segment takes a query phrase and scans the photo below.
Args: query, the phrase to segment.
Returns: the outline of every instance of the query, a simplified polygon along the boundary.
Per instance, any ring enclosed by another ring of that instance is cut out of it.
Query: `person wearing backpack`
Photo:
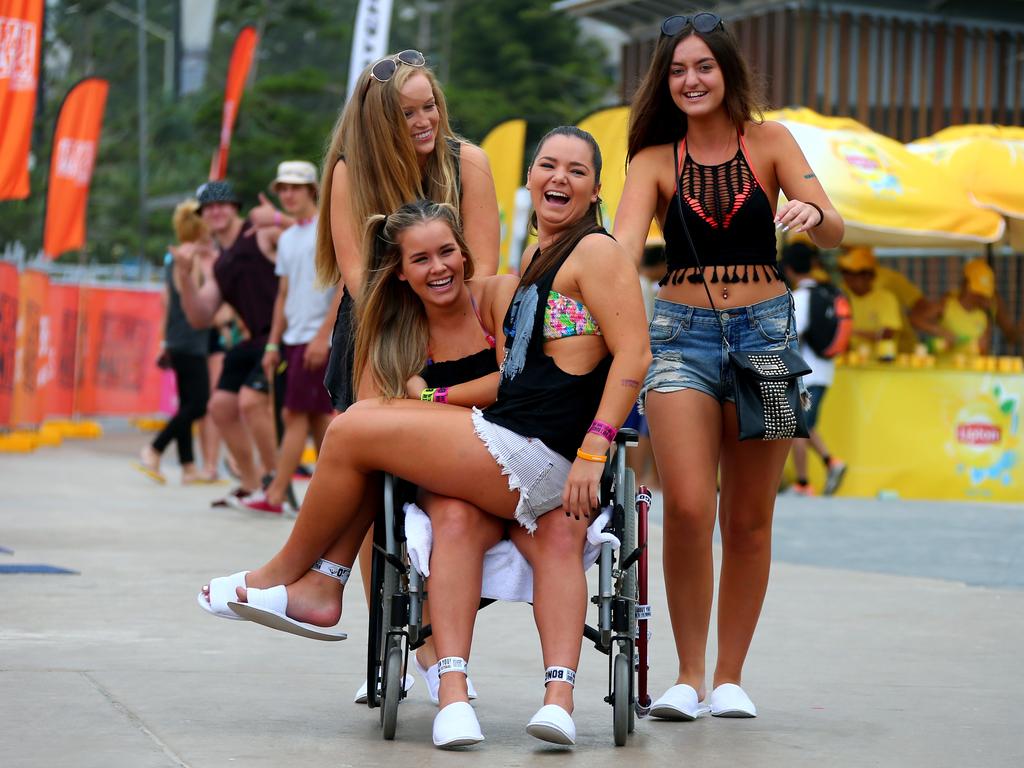
[[[798,242],[785,246],[782,258],[783,273],[791,287],[794,299],[796,327],[800,343],[800,353],[813,371],[803,378],[811,399],[811,407],[805,414],[810,438],[794,440],[792,448],[793,461],[796,472],[795,494],[813,497],[814,491],[807,479],[807,448],[808,444],[821,456],[826,470],[825,495],[832,495],[838,490],[847,468],[845,461],[831,454],[816,427],[821,404],[834,376],[834,357],[845,351],[849,343],[852,324],[849,302],[843,293],[830,284],[816,281],[811,275],[818,250],[806,244]]]

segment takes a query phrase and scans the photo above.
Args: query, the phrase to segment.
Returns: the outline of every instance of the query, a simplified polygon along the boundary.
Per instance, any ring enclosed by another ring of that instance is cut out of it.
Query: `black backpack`
[[[809,287],[809,310],[808,325],[803,335],[803,339],[814,353],[822,358],[829,359],[845,352],[849,345],[852,328],[852,315],[850,301],[838,288],[828,283],[818,283]]]

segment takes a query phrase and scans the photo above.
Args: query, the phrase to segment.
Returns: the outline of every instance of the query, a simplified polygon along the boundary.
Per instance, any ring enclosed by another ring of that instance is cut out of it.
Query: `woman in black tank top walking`
[[[653,359],[642,393],[665,494],[665,582],[679,662],[676,683],[653,705],[652,716],[689,721],[707,712],[724,716],[755,716],[755,707],[740,686],[742,670],[767,587],[771,554],[771,521],[777,487],[791,440],[739,442],[731,368],[722,336],[724,327],[732,346],[745,351],[776,349],[795,344],[790,322],[791,302],[776,266],[776,229],[807,233],[821,248],[837,246],[844,227],[794,139],[782,124],[761,121],[755,82],[722,20],[711,12],[666,18],[649,68],[632,104],[628,143],[629,168],[614,232],[638,264],[652,217],[660,222],[665,236],[668,267],[650,327]],[[713,591],[712,536],[717,509],[723,544],[718,616],[718,652],[710,697],[706,695],[705,658]],[[716,480],[720,475],[721,495],[716,498]],[[789,202],[777,205],[781,190]]]
[[[592,136],[565,126],[546,136],[530,169],[529,184],[537,215],[539,247],[524,260],[527,267],[503,326],[513,341],[496,340],[505,360],[496,403],[482,412],[442,403],[401,399],[360,401],[333,421],[293,531],[281,551],[260,569],[216,580],[199,597],[210,611],[218,611],[224,584],[236,585],[243,600],[253,593],[296,583],[312,566],[340,599],[342,586],[323,571],[321,558],[332,543],[344,542],[336,570],[344,572],[353,560],[369,518],[360,501],[373,471],[388,471],[436,495],[460,499],[504,520],[519,520],[511,535],[534,570],[534,614],[541,638],[545,669],[545,705],[532,717],[527,730],[535,737],[564,744],[575,743],[572,692],[588,598],[581,558],[588,519],[598,502],[604,454],[633,402],[650,356],[644,333],[644,310],[636,274],[616,243],[598,227],[600,155]],[[452,655],[440,660],[442,708],[435,722],[435,744],[451,746],[479,741],[479,727],[466,699],[464,658]],[[571,332],[548,308],[571,300],[592,322],[579,324],[580,333]],[[534,374],[539,365],[553,376],[546,400]],[[556,435],[526,409],[552,417],[566,433]],[[516,423],[522,432],[502,426]]]

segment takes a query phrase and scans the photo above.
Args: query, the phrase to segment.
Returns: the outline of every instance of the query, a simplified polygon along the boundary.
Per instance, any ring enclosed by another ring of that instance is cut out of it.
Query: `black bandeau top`
[[[723,282],[742,282],[778,279],[774,215],[768,198],[749,163],[743,138],[739,134],[737,154],[730,160],[718,165],[699,165],[689,156],[684,138],[677,149],[679,188],[682,193],[683,216],[702,266],[715,268],[712,282],[717,282],[720,267]],[[697,284],[702,279],[680,219],[677,192],[670,202],[665,219],[664,232],[668,273],[660,284],[679,284],[684,278]]]

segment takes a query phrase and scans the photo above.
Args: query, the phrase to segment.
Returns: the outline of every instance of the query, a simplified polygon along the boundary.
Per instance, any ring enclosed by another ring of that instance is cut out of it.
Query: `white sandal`
[[[472,706],[467,702],[460,701],[451,703],[440,710],[435,717],[432,730],[432,738],[434,745],[440,748],[450,748],[474,745],[484,740],[476,714]],[[457,657],[446,657],[439,660],[436,666],[438,670],[438,678],[444,674],[455,672],[467,674],[467,665],[464,659]]]
[[[570,713],[560,706],[553,704],[549,704],[541,707],[530,720],[526,728],[528,734],[540,740],[561,745],[575,745],[576,733],[575,725]],[[574,687],[575,679],[575,670],[563,667],[552,666],[545,669],[545,686],[549,683],[554,681],[567,683]]]

